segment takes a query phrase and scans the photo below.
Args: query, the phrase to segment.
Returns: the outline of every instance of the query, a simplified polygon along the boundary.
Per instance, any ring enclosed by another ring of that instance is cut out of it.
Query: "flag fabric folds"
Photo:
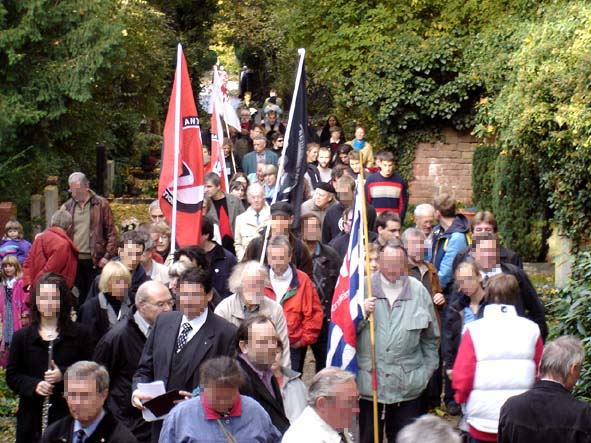
[[[333,366],[342,368],[357,374],[356,341],[358,323],[363,317],[361,308],[364,298],[364,281],[365,251],[363,239],[362,194],[364,189],[358,177],[355,193],[353,212],[349,242],[347,252],[340,271],[333,298],[331,313],[331,323],[329,329],[327,360],[327,366]]]
[[[164,129],[161,162],[161,170],[158,191],[160,206],[172,230],[171,249],[175,249],[175,241],[180,247],[193,244],[199,244],[201,233],[201,210],[204,194],[204,173],[202,143],[200,125],[186,62],[180,43],[177,52],[177,63],[173,87]]]
[[[227,181],[227,175],[225,172],[225,159],[223,149],[224,138],[220,112],[223,108],[223,100],[220,80],[217,67],[214,67],[213,81],[212,98],[211,134],[211,149],[210,162],[205,168],[205,173],[214,172],[220,176],[221,182],[221,189],[225,192],[229,192],[229,187]]]

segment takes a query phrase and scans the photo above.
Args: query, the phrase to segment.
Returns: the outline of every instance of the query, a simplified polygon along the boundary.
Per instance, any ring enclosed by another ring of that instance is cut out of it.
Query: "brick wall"
[[[445,129],[443,133],[442,141],[431,143],[418,143],[413,168],[414,181],[410,182],[410,204],[416,204],[431,202],[434,196],[444,192],[450,193],[459,201],[467,203],[472,201],[472,185],[471,181],[472,165],[472,157],[478,141],[468,133],[461,133],[451,129]]]

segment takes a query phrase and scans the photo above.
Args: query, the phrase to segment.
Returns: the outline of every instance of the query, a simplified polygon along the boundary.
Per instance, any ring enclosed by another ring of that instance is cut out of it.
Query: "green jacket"
[[[374,316],[378,387],[378,402],[386,404],[390,404],[417,399],[426,387],[431,375],[438,365],[439,329],[430,295],[421,283],[413,277],[403,277],[403,291],[391,309],[382,289],[379,271],[372,276],[372,286],[373,296],[377,298]],[[370,331],[368,319],[359,323],[357,338],[357,348],[358,368],[357,383],[361,398],[372,400]]]

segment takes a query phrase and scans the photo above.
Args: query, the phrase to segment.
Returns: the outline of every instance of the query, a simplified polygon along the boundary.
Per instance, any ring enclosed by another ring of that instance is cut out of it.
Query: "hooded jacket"
[[[438,271],[439,280],[444,291],[448,292],[448,287],[452,281],[452,271],[454,259],[458,252],[469,246],[470,239],[469,230],[469,221],[463,214],[456,214],[453,222],[446,230],[440,225],[436,226],[433,231],[432,262]]]

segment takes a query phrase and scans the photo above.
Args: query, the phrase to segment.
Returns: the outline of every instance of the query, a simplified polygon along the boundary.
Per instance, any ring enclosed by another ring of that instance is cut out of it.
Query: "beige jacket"
[[[270,219],[270,207],[266,204],[266,202],[259,215],[259,223],[257,226],[256,213],[250,206],[241,214],[236,219],[236,223],[234,231],[234,245],[238,261],[241,261],[248,245],[250,241],[260,235],[260,230],[264,228]]]

